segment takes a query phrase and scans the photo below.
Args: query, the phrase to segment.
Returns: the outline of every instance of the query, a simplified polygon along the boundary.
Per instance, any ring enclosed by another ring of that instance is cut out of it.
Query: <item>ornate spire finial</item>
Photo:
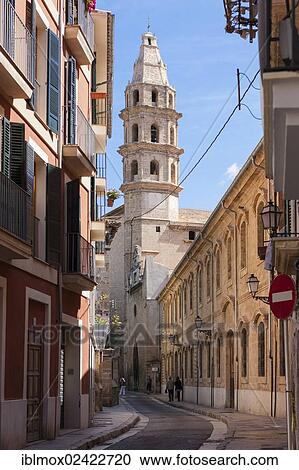
[[[150,17],[148,17],[148,22],[147,29],[149,33],[150,30]]]

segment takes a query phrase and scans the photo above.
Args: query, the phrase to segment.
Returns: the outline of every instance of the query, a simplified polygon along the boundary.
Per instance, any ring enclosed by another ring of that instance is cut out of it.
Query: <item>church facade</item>
[[[209,215],[207,211],[179,208],[179,194],[182,190],[179,184],[179,173],[180,157],[184,151],[178,146],[178,122],[182,115],[176,111],[176,91],[169,83],[166,66],[162,60],[155,35],[147,31],[142,37],[139,56],[134,65],[133,77],[125,90],[125,108],[119,113],[124,125],[124,144],[118,149],[123,161],[123,182],[121,189],[124,195],[124,205],[110,212],[106,217],[107,225],[114,233],[109,252],[110,276],[110,298],[117,307],[124,325],[125,336],[123,352],[124,374],[131,389],[145,390],[148,377],[151,377],[153,391],[160,390],[160,334],[159,305],[156,298],[166,280],[198,234]],[[116,234],[114,226],[118,227]]]

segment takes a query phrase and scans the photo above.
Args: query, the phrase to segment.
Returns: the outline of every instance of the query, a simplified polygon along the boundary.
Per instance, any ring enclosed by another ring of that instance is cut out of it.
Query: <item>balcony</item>
[[[274,265],[278,272],[292,275],[296,274],[296,263],[299,259],[299,201],[285,201],[284,216],[283,227],[276,236],[272,238]]]
[[[93,54],[94,48],[94,23],[90,14],[86,11],[85,2],[82,0],[74,0],[72,7],[73,14],[69,16],[69,20],[65,27],[65,39],[67,46],[79,65],[91,65],[94,58]]]
[[[96,285],[95,278],[95,258],[94,249],[92,245],[78,233],[69,233],[66,235],[65,258],[64,263],[63,284],[65,288],[77,293],[81,294],[82,291],[92,291]]]
[[[101,153],[105,152],[106,147],[107,133],[107,97],[106,93],[98,92],[91,92],[92,116],[92,127],[96,137],[97,143],[97,152]]]
[[[5,95],[14,98],[30,99],[33,89],[33,66],[32,62],[33,38],[31,34],[19,17],[9,0],[1,0],[0,5],[0,88]]]
[[[98,221],[92,221],[91,224],[91,228],[90,233],[91,241],[103,241],[105,238],[105,221],[101,220],[96,220]]]
[[[76,134],[74,137],[74,143],[68,143],[63,146],[63,166],[76,178],[84,176],[93,176],[96,170],[95,165],[95,136],[91,126],[79,107],[77,107],[77,119]],[[68,142],[72,142],[72,138],[68,137]]]
[[[95,243],[95,253],[96,267],[99,268],[103,268],[105,265],[105,243],[104,241],[100,241]]]
[[[32,220],[31,216],[32,212],[32,206],[31,197],[21,188],[10,179],[0,172],[0,258],[6,261],[14,259],[25,259],[31,257],[32,247],[31,248],[32,241]]]

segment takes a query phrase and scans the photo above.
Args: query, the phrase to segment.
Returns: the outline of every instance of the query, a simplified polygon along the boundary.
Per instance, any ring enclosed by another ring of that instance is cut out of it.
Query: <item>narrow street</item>
[[[113,450],[139,450],[160,449],[179,450],[198,449],[212,433],[213,429],[212,425],[206,420],[200,417],[184,411],[179,410],[157,402],[143,395],[131,393],[126,398],[129,404],[135,408],[137,412],[148,418],[149,422],[142,430],[131,437],[126,438],[106,448]]]

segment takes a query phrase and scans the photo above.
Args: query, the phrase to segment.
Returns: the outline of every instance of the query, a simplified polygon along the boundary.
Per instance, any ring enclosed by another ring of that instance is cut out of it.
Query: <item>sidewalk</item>
[[[111,408],[105,408],[102,412],[96,413],[93,426],[87,429],[77,430],[66,432],[58,437],[54,440],[41,441],[30,445],[26,447],[26,450],[72,450],[89,449],[106,441],[116,437],[130,430],[140,419],[133,408],[132,408],[124,401],[122,399],[120,404]]]
[[[181,408],[189,411],[207,416],[224,422],[227,426],[227,433],[224,441],[219,443],[218,449],[243,450],[272,450],[287,449],[287,441],[286,420],[282,418],[272,418],[265,416],[259,416],[238,412],[231,409],[222,409],[212,408],[187,402],[172,402],[170,406]],[[168,403],[168,396],[162,394],[158,395],[152,395],[152,397],[164,403]]]

